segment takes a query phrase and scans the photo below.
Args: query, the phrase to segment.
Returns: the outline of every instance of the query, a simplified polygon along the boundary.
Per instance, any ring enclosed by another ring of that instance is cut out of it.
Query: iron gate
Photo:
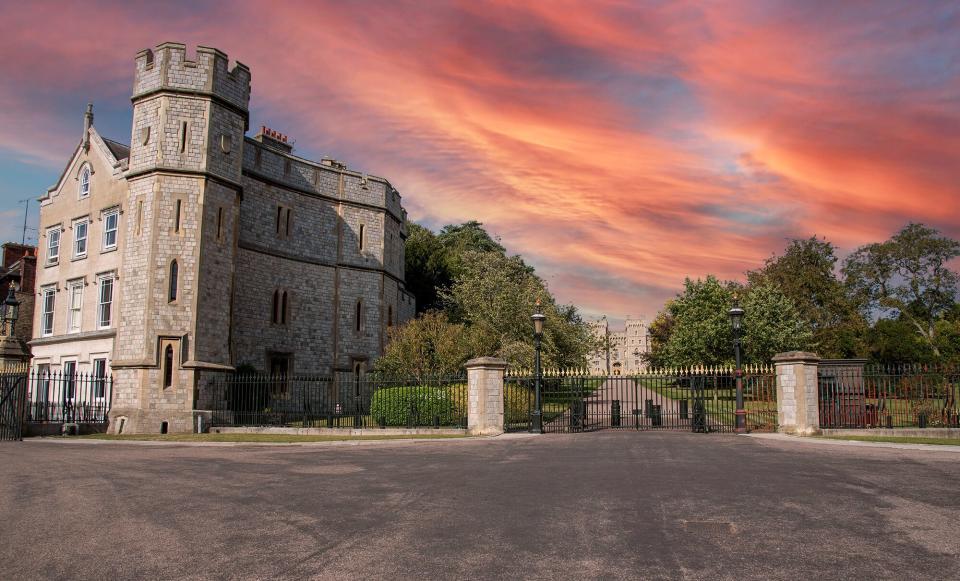
[[[541,381],[542,421],[545,432],[578,432],[608,429],[651,430],[679,430],[699,432],[733,432],[735,427],[736,407],[736,373],[732,368],[694,368],[679,370],[654,370],[640,375],[620,376],[594,376],[574,371],[544,372]],[[748,366],[743,373],[744,407],[746,411],[746,430],[751,431],[775,431],[777,417],[775,376],[772,368],[765,366]],[[528,431],[531,427],[531,417],[535,403],[535,375],[523,372],[509,372],[505,380],[504,401],[504,422],[506,431]]]
[[[22,440],[23,426],[26,410],[26,373],[8,373],[0,373],[0,440]]]

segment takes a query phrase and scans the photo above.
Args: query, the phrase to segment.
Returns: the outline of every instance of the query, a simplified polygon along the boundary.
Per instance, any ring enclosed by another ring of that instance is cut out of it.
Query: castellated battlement
[[[230,70],[228,56],[216,48],[197,46],[195,59],[188,60],[186,46],[180,43],[165,42],[152,49],[141,50],[135,57],[134,99],[161,90],[183,91],[213,95],[245,111],[248,107],[250,93],[251,75],[248,67],[238,61]]]

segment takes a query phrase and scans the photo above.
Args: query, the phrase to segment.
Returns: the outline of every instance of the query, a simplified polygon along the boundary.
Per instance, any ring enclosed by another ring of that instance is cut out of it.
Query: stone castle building
[[[627,317],[624,331],[611,331],[606,316],[590,323],[591,329],[601,348],[590,355],[589,362],[591,373],[599,375],[629,375],[643,372],[649,367],[645,357],[650,351],[650,336],[646,321],[643,317],[637,318]]]
[[[405,214],[398,191],[385,179],[355,171],[332,159],[313,161],[295,155],[287,137],[265,128],[248,138],[251,71],[238,61],[230,68],[227,55],[214,48],[198,47],[192,60],[182,44],[166,43],[136,54],[133,87],[133,121],[130,146],[102,137],[93,126],[92,106],[87,109],[82,138],[57,184],[41,198],[37,299],[32,346],[35,368],[114,375],[111,430],[128,432],[192,431],[195,412],[209,405],[208,387],[216,375],[242,367],[280,374],[362,373],[383,351],[387,328],[414,316],[414,299],[404,288]]]

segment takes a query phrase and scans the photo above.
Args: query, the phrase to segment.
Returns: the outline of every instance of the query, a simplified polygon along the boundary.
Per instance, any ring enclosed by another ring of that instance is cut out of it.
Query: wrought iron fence
[[[818,370],[820,425],[825,428],[867,428],[878,427],[893,428],[960,427],[960,368],[924,365],[881,366],[877,365],[845,365],[829,367],[821,366]]]
[[[225,375],[213,382],[213,426],[271,426],[321,428],[385,428],[448,427],[465,428],[467,421],[467,382],[465,376],[421,379],[387,377],[372,373],[359,376],[349,373],[338,373],[330,376],[293,376],[254,374]]]
[[[90,373],[37,370],[33,369],[27,377],[27,393],[26,420],[31,422],[94,423],[107,422],[112,399],[113,383],[112,376]]]
[[[542,374],[541,395],[542,422],[545,432],[572,432],[605,429],[625,429],[642,430],[667,429],[703,432],[725,432],[734,430],[736,414],[736,374],[734,369],[723,367],[697,367],[682,369],[661,369],[630,376],[595,376],[579,370],[546,371]],[[777,419],[775,373],[771,366],[747,366],[743,371],[743,388],[747,431],[775,431]],[[525,431],[530,429],[535,396],[534,392],[535,378],[532,372],[524,370],[508,370],[504,395],[504,418],[507,431]]]
[[[27,372],[0,372],[0,441],[9,440],[17,441],[22,439],[26,397],[26,382]]]

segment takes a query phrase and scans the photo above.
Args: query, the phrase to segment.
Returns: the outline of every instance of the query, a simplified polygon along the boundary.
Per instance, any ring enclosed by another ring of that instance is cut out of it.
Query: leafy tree
[[[403,325],[391,328],[389,332],[389,340],[384,354],[376,363],[377,370],[400,377],[414,378],[421,381],[432,376],[452,376],[462,373],[464,363],[475,355],[478,349],[472,334],[468,332],[464,325],[450,322],[442,312],[432,311],[423,314]]]
[[[734,362],[733,333],[727,312],[739,294],[743,296],[742,304],[746,313],[743,320],[742,355],[745,362],[767,362],[775,354],[783,351],[808,348],[812,340],[812,334],[790,299],[773,285],[764,283],[745,289],[735,283],[723,282],[711,275],[704,280],[685,280],[683,292],[667,303],[666,310],[657,317],[665,328],[669,324],[669,333],[664,341],[662,336],[656,338],[654,351],[657,364],[676,366],[730,364]]]
[[[417,313],[421,313],[440,307],[438,290],[449,286],[452,281],[446,248],[429,229],[414,223],[408,223],[408,235],[405,245],[405,272],[406,288],[415,296]]]
[[[527,366],[533,363],[533,344],[531,316],[539,299],[546,318],[542,343],[544,364],[551,366],[583,366],[594,342],[588,327],[581,319],[575,307],[557,304],[541,279],[517,256],[509,257],[499,252],[466,251],[461,256],[461,270],[450,289],[441,293],[451,319],[466,325],[476,333],[487,354],[496,354],[514,364]]]
[[[469,253],[476,252],[484,253],[489,252],[506,255],[506,249],[488,234],[479,221],[470,221],[457,225],[445,225],[436,238],[444,250],[446,262],[452,278],[459,274],[463,266],[464,257]]]
[[[837,259],[834,246],[830,242],[814,237],[791,241],[782,255],[768,258],[762,268],[746,273],[751,287],[770,285],[776,287],[795,305],[799,315],[806,323],[812,333],[811,348],[824,358],[839,358],[861,356],[865,350],[864,340],[868,325],[857,302],[836,274]]]
[[[813,334],[808,324],[791,299],[777,287],[767,282],[749,286],[746,292],[742,304],[744,311],[742,344],[744,360],[752,362],[768,362],[778,353],[790,350],[809,350],[813,342]]]
[[[937,359],[941,357],[941,346],[938,336],[939,324],[956,306],[958,287],[958,274],[948,268],[948,263],[960,255],[960,242],[940,235],[937,230],[912,222],[886,242],[869,244],[860,248],[847,258],[843,270],[850,289],[870,308],[906,321],[929,347]]]

